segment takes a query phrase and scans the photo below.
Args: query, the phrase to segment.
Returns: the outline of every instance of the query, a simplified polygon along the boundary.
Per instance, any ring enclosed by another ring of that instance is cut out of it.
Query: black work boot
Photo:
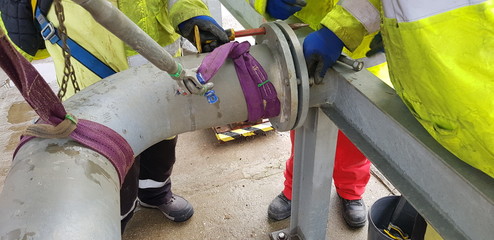
[[[177,195],[173,195],[171,199],[168,202],[158,206],[147,204],[141,201],[140,202],[140,206],[147,208],[155,208],[160,210],[165,216],[167,218],[175,222],[182,222],[186,221],[191,218],[194,212],[192,205],[186,200],[182,197]]]
[[[277,221],[285,219],[291,216],[291,201],[287,199],[283,193],[280,193],[278,196],[273,199],[269,206],[268,211],[268,217],[273,220]]]
[[[364,226],[367,220],[367,214],[366,207],[363,201],[363,199],[355,200],[348,200],[341,197],[340,198],[342,199],[343,209],[343,215],[344,219],[348,225],[349,226],[353,228],[359,228]]]

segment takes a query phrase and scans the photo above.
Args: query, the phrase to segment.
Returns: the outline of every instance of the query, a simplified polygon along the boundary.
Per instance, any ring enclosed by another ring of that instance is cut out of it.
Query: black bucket
[[[400,200],[401,196],[388,196],[380,199],[375,202],[370,208],[368,216],[369,220],[368,235],[368,240],[393,240],[392,238],[386,235],[383,231],[383,229],[387,229],[388,225],[390,222],[393,214]],[[419,216],[416,210],[407,202],[400,211],[397,216],[393,223],[393,224],[398,226],[406,233],[411,237],[413,231],[417,216]]]

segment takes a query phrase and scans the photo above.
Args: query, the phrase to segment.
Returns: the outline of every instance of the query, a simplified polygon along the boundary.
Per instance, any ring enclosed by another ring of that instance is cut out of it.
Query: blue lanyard
[[[87,68],[101,78],[105,78],[117,72],[108,66],[80,45],[69,37],[68,36],[66,41],[68,46],[70,50],[71,56],[77,60]],[[41,12],[39,7],[36,7],[36,13],[35,11],[36,18],[39,23],[41,27],[41,34],[44,40],[48,40],[53,44],[57,44],[61,47],[63,47],[63,43],[58,35],[58,32],[51,22],[49,22],[46,18]]]

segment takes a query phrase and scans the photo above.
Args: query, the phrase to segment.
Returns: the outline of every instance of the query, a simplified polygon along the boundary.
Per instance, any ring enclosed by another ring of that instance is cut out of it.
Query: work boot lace
[[[164,204],[168,205],[174,202],[174,200],[176,200],[175,196],[173,194],[169,201]]]
[[[362,206],[363,204],[361,200],[362,199],[354,200],[346,200],[345,198],[345,202],[349,205]]]

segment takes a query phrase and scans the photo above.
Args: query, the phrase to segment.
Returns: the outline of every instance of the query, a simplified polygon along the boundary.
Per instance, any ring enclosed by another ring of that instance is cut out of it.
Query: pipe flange
[[[296,121],[292,129],[298,128],[303,125],[307,116],[309,107],[309,97],[310,93],[309,76],[307,67],[305,59],[303,52],[303,48],[298,38],[293,30],[286,22],[282,21],[275,21],[274,23],[280,28],[288,41],[293,60],[295,67],[296,76],[297,80],[298,104],[297,116]]]
[[[293,129],[297,119],[298,101],[297,78],[296,68],[288,42],[282,30],[273,22],[260,25],[266,29],[266,35],[258,35],[256,38],[256,44],[264,44],[270,49],[277,62],[277,68],[265,69],[272,78],[271,80],[277,92],[278,98],[280,101],[280,114],[277,116],[269,119],[273,127],[279,131],[287,131]],[[275,80],[279,78],[279,82]]]

